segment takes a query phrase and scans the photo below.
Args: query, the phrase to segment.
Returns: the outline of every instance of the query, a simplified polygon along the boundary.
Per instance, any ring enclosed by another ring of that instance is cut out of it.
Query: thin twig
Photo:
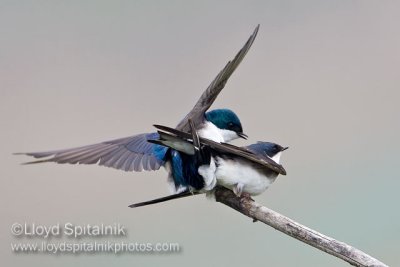
[[[351,246],[327,236],[300,224],[278,213],[255,202],[249,198],[238,198],[232,191],[218,186],[215,193],[216,200],[255,220],[262,222],[288,235],[314,247],[341,259],[355,266],[388,266],[383,263],[363,252]]]

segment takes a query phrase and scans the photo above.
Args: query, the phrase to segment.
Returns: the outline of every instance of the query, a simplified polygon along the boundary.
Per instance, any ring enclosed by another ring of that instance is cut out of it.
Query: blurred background
[[[400,65],[400,4],[395,1],[200,1],[8,1],[0,0],[0,56],[1,186],[0,256],[7,266],[152,266],[203,265],[304,266],[343,266],[347,264],[240,214],[231,209],[200,196],[133,210],[127,205],[168,194],[165,171],[130,173],[102,167],[47,164],[21,167],[29,158],[11,153],[58,149],[90,144],[153,130],[152,124],[157,123],[174,126],[191,108],[215,76],[243,45],[258,23],[261,27],[255,43],[214,104],[213,108],[229,107],[239,114],[250,140],[234,142],[237,146],[260,140],[274,141],[291,148],[283,155],[282,162],[288,172],[287,176],[281,177],[262,195],[255,198],[258,202],[316,230],[352,245],[393,266],[399,265],[398,242],[400,237],[399,190],[400,109],[399,105]],[[145,254],[83,254],[79,255],[17,254],[11,252],[10,243],[27,240],[12,237],[9,229],[15,221],[47,225],[70,222],[77,224],[121,223],[129,232],[126,242],[178,242],[182,249],[181,253]]]

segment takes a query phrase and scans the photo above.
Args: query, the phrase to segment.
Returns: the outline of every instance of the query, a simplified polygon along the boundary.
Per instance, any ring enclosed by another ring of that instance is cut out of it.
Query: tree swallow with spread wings
[[[81,147],[43,152],[19,153],[40,159],[26,164],[49,162],[77,164],[98,164],[104,166],[127,171],[157,170],[162,166],[166,167],[169,171],[170,180],[174,180],[174,186],[176,191],[185,190],[188,186],[196,188],[201,188],[205,185],[196,181],[191,184],[184,177],[181,153],[173,149],[147,142],[150,140],[159,139],[158,133],[146,133]],[[193,121],[196,125],[196,130],[200,136],[218,142],[228,142],[237,138],[248,138],[243,132],[242,125],[237,115],[232,111],[228,109],[218,109],[207,112],[225,85],[231,75],[241,62],[255,40],[259,28],[259,24],[242,49],[238,52],[233,60],[229,61],[203,93],[198,101],[192,109],[176,127],[177,130],[189,132],[189,121]]]
[[[206,193],[213,190],[215,186],[222,186],[231,190],[239,197],[243,195],[248,196],[258,195],[264,192],[276,179],[279,174],[286,175],[285,169],[279,164],[282,151],[286,150],[289,147],[283,147],[278,144],[269,142],[259,142],[243,147],[239,147],[224,143],[220,143],[199,137],[193,124],[192,125],[192,135],[166,126],[154,125],[159,131],[159,139],[154,140],[150,140],[150,142],[168,147],[177,150],[182,154],[192,156],[190,162],[186,162],[182,165],[186,170],[182,171],[186,174],[186,179],[203,179],[205,185],[209,184],[214,186],[210,188],[205,187],[198,191],[191,189],[170,196],[131,205],[130,207],[138,207],[183,197],[190,196],[191,194]],[[185,161],[185,156],[181,158]]]

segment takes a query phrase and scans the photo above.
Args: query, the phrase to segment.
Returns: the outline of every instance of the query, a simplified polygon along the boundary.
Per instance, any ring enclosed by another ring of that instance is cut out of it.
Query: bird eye
[[[235,125],[231,122],[229,122],[228,125],[229,128],[231,128]]]

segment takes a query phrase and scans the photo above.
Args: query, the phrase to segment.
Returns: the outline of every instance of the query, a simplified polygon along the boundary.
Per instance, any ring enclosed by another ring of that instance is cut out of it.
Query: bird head
[[[283,147],[280,145],[275,143],[269,142],[258,142],[255,144],[251,144],[253,145],[248,146],[249,149],[257,153],[265,154],[274,161],[279,164],[281,153],[283,151],[289,148],[287,147]]]
[[[226,109],[218,109],[207,112],[205,115],[206,120],[212,123],[221,130],[222,134],[224,137],[225,143],[235,139],[239,138],[247,139],[247,135],[243,133],[243,129],[240,121],[238,117],[232,110]]]

